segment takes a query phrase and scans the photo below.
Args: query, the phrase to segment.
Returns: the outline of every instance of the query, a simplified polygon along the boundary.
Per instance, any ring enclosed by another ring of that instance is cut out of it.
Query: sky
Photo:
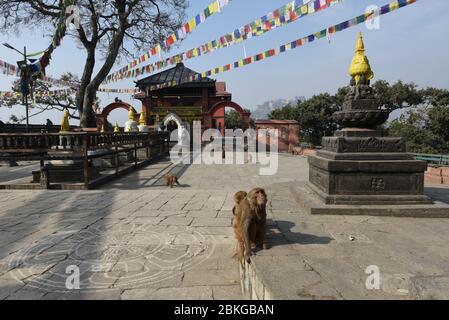
[[[348,71],[354,52],[358,32],[363,31],[366,52],[375,75],[374,80],[382,79],[392,82],[399,80],[416,83],[420,87],[432,86],[449,89],[449,0],[420,0],[414,4],[381,17],[379,30],[370,30],[363,24],[338,33],[332,36],[329,42],[323,39],[269,59],[211,77],[219,81],[225,81],[234,101],[244,108],[253,109],[267,100],[288,99],[300,96],[310,97],[323,92],[335,93],[337,89],[350,83]],[[345,0],[343,3],[301,19],[263,35],[185,62],[186,66],[199,72],[233,62],[244,57],[245,49],[248,56],[273,48],[362,14],[369,5],[385,5],[390,0]],[[208,19],[163,57],[182,52],[212,40],[246,24],[286,4],[289,0],[232,0],[230,4]],[[67,37],[55,51],[46,74],[55,78],[68,71],[81,76],[85,57],[84,51],[78,48],[73,39]],[[40,27],[33,30],[21,30],[20,34],[13,33],[0,35],[0,43],[7,42],[18,49],[26,45],[29,52],[41,51],[48,46],[51,35],[42,33]],[[129,94],[98,93],[103,108],[117,97],[132,104],[138,111],[141,107],[140,103]],[[31,123],[44,123],[48,117],[55,123],[61,122],[61,112],[50,111],[29,119]],[[212,0],[191,0],[186,16],[193,17],[208,5]],[[24,115],[24,106],[16,106],[12,108],[0,107],[0,120],[7,122],[11,114]],[[0,59],[12,63],[20,59],[18,54],[0,45]],[[116,110],[111,113],[109,120],[123,125],[127,118],[126,110]],[[112,88],[134,88],[134,78],[107,85]],[[14,78],[0,75],[0,90],[10,90]],[[117,62],[114,71],[126,64],[126,60]],[[137,57],[144,52],[136,52]]]

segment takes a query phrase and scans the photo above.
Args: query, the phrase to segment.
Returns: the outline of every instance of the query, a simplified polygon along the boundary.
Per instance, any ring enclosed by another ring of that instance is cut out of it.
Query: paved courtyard
[[[94,191],[0,191],[0,299],[242,299],[238,263],[232,258],[235,245],[231,226],[233,195],[237,190],[248,190],[255,186],[265,187],[269,196],[269,250],[258,252],[253,261],[259,280],[273,298],[309,299],[384,298],[449,298],[449,219],[421,219],[354,216],[310,216],[302,212],[292,193],[292,187],[307,180],[308,165],[305,158],[281,155],[276,176],[259,176],[259,165],[173,165],[166,161],[154,164]],[[381,276],[381,290],[367,290],[365,286],[365,268],[370,265],[378,265]],[[169,170],[180,176],[181,187],[166,188],[162,177]],[[449,201],[448,189],[433,188],[431,192],[441,200]],[[80,276],[79,290],[68,290],[77,283],[72,280],[78,269]]]

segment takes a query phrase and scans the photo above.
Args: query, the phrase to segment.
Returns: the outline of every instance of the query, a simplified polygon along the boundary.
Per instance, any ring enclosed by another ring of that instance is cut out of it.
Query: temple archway
[[[183,130],[187,129],[180,117],[174,113],[171,113],[164,117],[164,118],[162,122],[166,130],[171,132],[175,129],[178,129],[178,141],[181,141],[182,134]],[[170,124],[174,123],[178,126],[175,128]]]
[[[241,106],[236,103],[232,101],[222,101],[215,104],[209,111],[206,115],[211,126],[213,128],[219,129],[223,136],[225,132],[225,126],[226,128],[224,117],[225,119],[225,114],[226,108],[232,108],[240,114],[242,121],[242,128],[244,131],[249,128],[250,116],[251,113],[244,110]]]
[[[97,114],[97,127],[101,129],[101,126],[107,122],[107,119],[109,115],[113,110],[118,109],[124,109],[129,112],[130,108],[135,108],[131,105],[125,102],[115,102],[108,105],[102,110],[101,114]],[[138,121],[140,114],[136,113],[134,121]]]

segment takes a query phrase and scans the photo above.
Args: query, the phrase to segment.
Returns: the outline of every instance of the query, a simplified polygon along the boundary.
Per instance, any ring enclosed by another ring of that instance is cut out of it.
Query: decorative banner
[[[109,75],[106,79],[105,83],[113,82],[133,77],[137,77],[144,74],[153,73],[168,66],[215,51],[215,50],[233,45],[254,37],[260,36],[272,30],[286,25],[308,15],[321,11],[344,1],[345,0],[303,0],[294,0],[285,5],[250,23],[216,39],[200,46],[187,51],[153,63],[143,67],[132,70],[125,68]]]
[[[34,95],[34,97],[40,97],[55,96],[63,94],[65,94],[65,95],[74,93],[75,91],[71,89],[57,89],[59,90],[41,91],[37,91]],[[20,92],[8,91],[1,91],[0,93],[0,97],[1,99],[8,98],[15,98],[22,97],[22,95]]]
[[[327,38],[328,36],[365,22],[376,17],[386,14],[416,2],[419,0],[396,0],[379,8],[336,25],[332,26],[310,35],[285,44],[280,46],[279,49],[272,49],[244,59],[239,60],[234,63],[211,69],[202,73],[191,77],[190,81],[197,80],[234,69],[238,68],[275,56],[293,49],[298,48],[306,44],[314,41],[318,39]]]
[[[3,75],[19,77],[20,74],[20,70],[16,65],[10,64],[2,60],[0,60],[0,68],[1,72]]]
[[[134,94],[139,92],[141,91],[137,88],[118,89],[107,88],[100,88],[96,91],[98,92],[111,93],[125,93]]]
[[[158,55],[161,50],[165,50],[172,46],[176,42],[181,39],[183,39],[190,33],[199,25],[205,21],[205,20],[217,12],[221,12],[221,8],[227,6],[231,0],[215,0],[210,4],[200,13],[190,20],[182,27],[173,34],[166,39],[162,41],[156,46],[152,48],[138,58],[136,58],[127,65],[113,74],[119,74],[124,73],[134,68],[140,64],[148,60],[150,57]]]

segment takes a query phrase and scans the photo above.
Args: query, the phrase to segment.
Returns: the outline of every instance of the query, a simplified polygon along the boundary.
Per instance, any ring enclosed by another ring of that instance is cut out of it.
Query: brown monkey
[[[234,195],[235,205],[233,209],[234,217],[233,227],[238,244],[237,255],[240,261],[244,259],[250,263],[251,247],[252,243],[257,247],[265,249],[267,248],[266,241],[266,210],[267,196],[264,189],[260,188],[254,188],[247,194],[243,191],[239,191]]]
[[[232,210],[234,217],[236,214],[236,205],[242,201],[247,195],[248,194],[244,191],[240,191],[236,193],[235,192],[234,198],[233,196],[235,204]]]
[[[170,188],[173,188],[174,183],[177,183],[175,184],[180,185],[179,181],[178,183],[178,178],[174,175],[170,173],[169,173],[164,176],[164,177],[166,181],[166,186],[170,186]]]

